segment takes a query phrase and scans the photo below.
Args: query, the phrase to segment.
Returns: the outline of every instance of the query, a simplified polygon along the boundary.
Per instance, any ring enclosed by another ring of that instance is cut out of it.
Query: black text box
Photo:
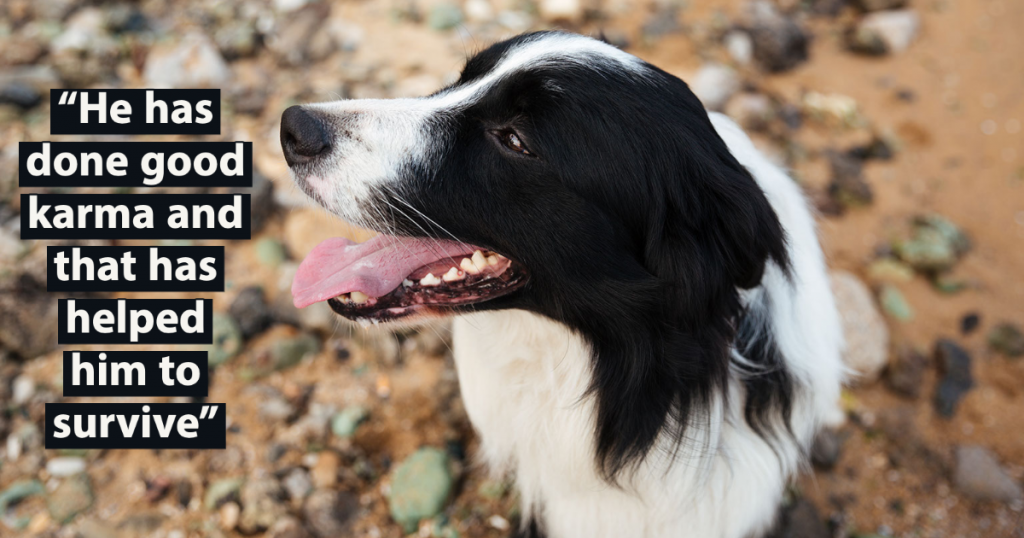
[[[19,142],[19,187],[252,187],[252,142]]]
[[[129,135],[219,135],[221,118],[220,89],[107,89],[73,90],[50,89],[50,134]],[[100,124],[98,112],[89,112],[87,122],[81,122],[82,104],[88,102],[91,106],[100,102],[105,99],[105,122]],[[175,101],[190,104],[192,122],[188,123],[175,123]],[[147,123],[147,100],[164,102],[166,109],[166,117],[162,117],[161,108],[154,107],[152,121]],[[160,121],[166,119],[166,123]]]
[[[250,239],[250,194],[21,194],[21,239],[137,239],[141,240],[164,239]],[[187,228],[172,228],[169,222],[173,206],[182,206],[186,211]],[[146,225],[147,212],[142,210],[143,206],[149,209],[150,227],[142,228],[135,225]],[[222,226],[219,218],[223,209],[228,209],[222,214],[232,227]],[[72,227],[64,227],[62,214],[72,219]],[[197,213],[200,217],[199,228],[193,227]],[[78,227],[84,217],[84,226]],[[213,227],[206,227],[212,222]]]
[[[212,300],[208,299],[58,299],[58,344],[212,344]],[[166,311],[172,313],[166,315],[162,330],[159,316]],[[83,332],[83,323],[88,323],[88,332]],[[145,318],[145,312],[150,314],[150,318]],[[73,312],[75,318],[69,319]]]
[[[45,449],[224,449],[226,444],[226,404],[172,403],[46,403]]]
[[[224,292],[224,246],[69,246],[47,246],[47,292]],[[126,280],[124,257],[128,253],[135,261],[129,268],[136,279]],[[60,265],[55,261],[60,253],[69,261],[64,264],[66,280],[61,280]],[[77,250],[79,259],[89,259],[92,263],[92,279],[87,279],[89,263],[74,264]],[[177,280],[177,276],[187,277],[193,266],[196,280]],[[152,279],[152,260],[156,262],[156,280]],[[74,281],[74,271],[77,264],[80,278]],[[114,280],[104,280],[104,276],[114,276],[114,270],[118,278]],[[212,270],[216,276],[209,280],[203,280]],[[102,271],[112,266],[112,270]],[[154,260],[154,252],[158,258]]]
[[[204,398],[208,395],[208,351],[79,351],[63,351],[63,396],[68,397],[163,397],[182,396]],[[161,363],[170,365],[162,368]]]

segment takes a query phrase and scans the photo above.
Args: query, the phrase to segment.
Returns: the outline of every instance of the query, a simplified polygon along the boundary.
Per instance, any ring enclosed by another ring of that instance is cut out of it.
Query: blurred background
[[[859,378],[843,395],[848,424],[819,436],[812,471],[790,488],[777,536],[790,538],[949,537],[1023,536],[1021,479],[1024,475],[1024,122],[1024,4],[1018,0],[413,0],[320,2],[307,0],[139,1],[1,0],[0,22],[0,536],[83,537],[164,537],[507,536],[517,523],[516,494],[508,481],[473,464],[476,441],[461,404],[444,324],[401,333],[350,328],[321,304],[299,311],[291,306],[289,286],[298,262],[320,241],[332,236],[368,237],[323,213],[291,185],[278,141],[279,114],[290,104],[333,99],[420,96],[453,81],[468,54],[518,32],[557,27],[599,36],[685,79],[709,109],[722,110],[740,122],[769,157],[791,170],[821,214],[820,227],[850,345],[846,359]],[[254,142],[253,240],[227,243],[227,292],[211,295],[217,310],[209,401],[228,403],[227,450],[47,451],[42,446],[44,402],[62,401],[60,350],[56,348],[56,294],[45,293],[45,243],[19,241],[18,141],[91,139],[49,136],[48,89],[53,88],[222,87],[222,135],[205,139]]]

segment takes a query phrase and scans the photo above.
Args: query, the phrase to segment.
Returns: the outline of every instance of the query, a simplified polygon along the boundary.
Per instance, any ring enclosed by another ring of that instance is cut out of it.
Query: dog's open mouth
[[[414,314],[476,304],[509,294],[527,282],[527,272],[522,265],[500,254],[460,242],[422,238],[414,238],[379,235],[363,243],[357,243],[341,238],[329,239],[319,244],[302,262],[293,281],[292,292],[295,306],[300,308],[325,300],[335,312],[353,320],[390,321]]]

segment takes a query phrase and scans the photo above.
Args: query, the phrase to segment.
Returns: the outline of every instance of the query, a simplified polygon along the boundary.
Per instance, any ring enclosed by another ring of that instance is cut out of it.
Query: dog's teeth
[[[499,261],[497,257],[498,256],[491,254],[493,255],[488,256],[487,259],[487,263],[492,266],[497,265]]]
[[[410,287],[414,285],[414,282],[408,279],[404,279],[402,283],[404,287]]]
[[[479,274],[479,270],[469,258],[463,258],[460,264],[460,268],[467,273],[474,275]]]
[[[428,273],[427,275],[420,280],[420,284],[424,286],[435,286],[440,284],[441,280],[433,275],[432,273]]]
[[[481,271],[487,268],[488,264],[486,259],[481,251],[477,249],[474,253],[472,257],[472,262],[476,267],[477,269]]]
[[[464,278],[464,273],[460,271],[455,267],[451,267],[441,278],[446,282],[450,282]]]
[[[366,294],[358,291],[354,291],[350,293],[351,301],[356,304],[363,304],[367,302],[369,298]]]

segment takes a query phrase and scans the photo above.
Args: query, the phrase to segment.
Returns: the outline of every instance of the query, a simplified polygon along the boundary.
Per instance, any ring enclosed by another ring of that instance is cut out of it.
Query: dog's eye
[[[531,152],[526,147],[519,136],[514,131],[502,131],[496,134],[504,146],[513,151],[525,155],[531,155]]]

